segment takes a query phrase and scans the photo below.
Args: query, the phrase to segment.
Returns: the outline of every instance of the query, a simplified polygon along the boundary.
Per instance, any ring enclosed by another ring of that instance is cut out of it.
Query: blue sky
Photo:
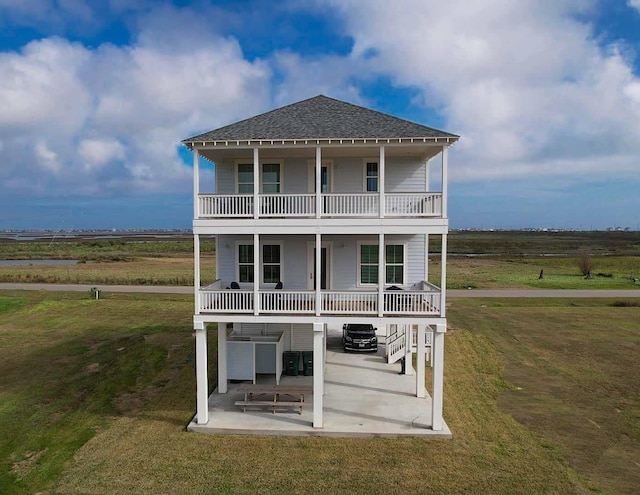
[[[444,10],[438,0],[179,1],[127,0],[0,0],[0,229],[189,228],[192,214],[190,157],[179,144],[182,138],[321,93],[462,135],[450,154],[450,219],[453,228],[500,228],[545,227],[575,228],[640,227],[640,0],[450,0]]]

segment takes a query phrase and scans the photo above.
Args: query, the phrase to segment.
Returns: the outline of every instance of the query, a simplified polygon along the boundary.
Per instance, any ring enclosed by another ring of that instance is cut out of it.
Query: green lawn
[[[628,371],[638,369],[640,307],[609,307],[615,301],[519,300],[454,300],[450,306],[451,328],[446,340],[445,417],[454,434],[453,441],[414,439],[356,439],[211,436],[185,432],[195,406],[190,296],[114,294],[97,301],[82,293],[2,292],[0,296],[0,479],[0,494],[39,493],[285,493],[305,491],[312,485],[321,493],[397,493],[398,489],[413,493],[631,493],[638,484],[640,395],[637,376]],[[215,380],[215,331],[210,332],[211,380]]]

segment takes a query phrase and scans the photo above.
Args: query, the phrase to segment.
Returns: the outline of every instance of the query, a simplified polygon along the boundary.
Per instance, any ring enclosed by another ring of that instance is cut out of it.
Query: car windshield
[[[347,328],[351,331],[358,332],[369,332],[373,331],[373,327],[371,325],[367,324],[352,324]]]

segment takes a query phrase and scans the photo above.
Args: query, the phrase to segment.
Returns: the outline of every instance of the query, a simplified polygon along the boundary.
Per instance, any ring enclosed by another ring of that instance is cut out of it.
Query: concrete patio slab
[[[313,428],[313,398],[311,394],[304,400],[310,404],[300,414],[295,410],[282,409],[274,414],[268,409],[249,409],[245,412],[233,402],[244,399],[244,394],[238,391],[238,384],[230,383],[228,394],[218,394],[216,390],[209,398],[209,423],[200,426],[194,420],[187,426],[189,431],[216,434],[242,434],[296,436],[369,437],[405,437],[452,438],[451,432],[445,422],[443,431],[431,431],[431,398],[416,398],[415,376],[399,374],[400,364],[388,365],[384,357],[384,349],[380,348],[377,354],[365,353],[361,354],[343,353],[334,336],[328,342],[325,376],[325,390],[323,414],[324,428]],[[312,385],[312,376],[283,376],[280,385]],[[260,375],[258,383],[275,383],[274,376]]]

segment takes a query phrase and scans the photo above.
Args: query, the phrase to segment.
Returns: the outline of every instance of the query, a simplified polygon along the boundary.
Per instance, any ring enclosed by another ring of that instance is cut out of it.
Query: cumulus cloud
[[[131,44],[120,46],[105,44],[92,48],[61,38],[47,38],[29,43],[20,50],[0,53],[0,133],[3,186],[12,193],[65,194],[103,194],[135,192],[183,192],[190,189],[191,171],[178,156],[179,141],[195,132],[209,129],[266,109],[268,105],[270,72],[264,63],[246,61],[236,40],[216,35],[208,30],[205,18],[191,11],[165,7],[139,20],[139,34]]]
[[[326,0],[342,18],[354,39],[351,61],[366,61],[378,74],[388,76],[396,85],[417,88],[422,105],[439,111],[446,119],[446,129],[464,136],[455,149],[452,179],[591,172],[593,163],[600,163],[599,170],[607,172],[637,170],[640,151],[640,107],[637,96],[640,81],[621,46],[601,46],[584,18],[595,6],[588,0],[566,0],[555,2],[491,0],[480,2],[452,0],[444,10],[438,0],[406,0],[400,3],[372,0],[365,5],[355,0]]]
[[[640,0],[628,0],[627,4],[631,7],[639,11],[640,13]]]

